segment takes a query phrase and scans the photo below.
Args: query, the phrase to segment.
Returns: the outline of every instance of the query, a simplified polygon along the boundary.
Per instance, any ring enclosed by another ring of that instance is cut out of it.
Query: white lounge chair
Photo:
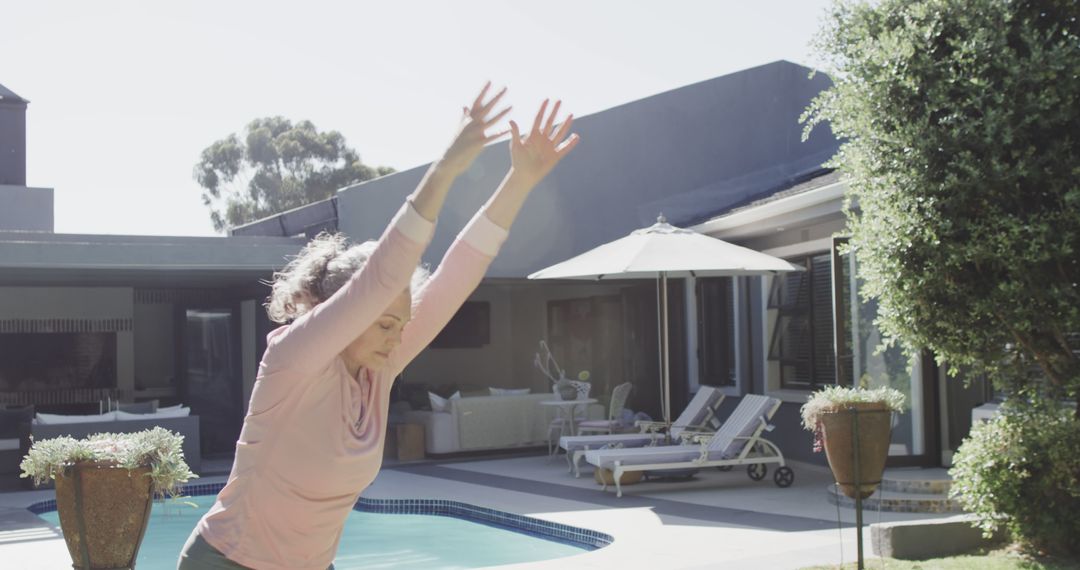
[[[774,463],[780,465],[774,474],[774,483],[780,487],[788,487],[794,482],[794,473],[785,463],[782,453],[776,445],[762,437],[762,433],[773,428],[768,422],[780,406],[779,399],[758,395],[746,395],[716,433],[683,435],[684,444],[626,449],[610,449],[590,450],[585,453],[586,461],[598,468],[611,470],[618,497],[622,496],[620,481],[623,474],[632,471],[658,471],[712,467],[729,468],[739,465],[748,465],[747,474],[754,480],[762,480],[767,472],[767,464]]]
[[[574,473],[576,477],[580,476],[579,464],[587,451],[605,448],[633,448],[656,445],[662,443],[678,443],[683,433],[687,431],[702,432],[713,432],[718,424],[716,413],[725,396],[719,388],[702,386],[679,416],[671,425],[670,436],[660,431],[667,426],[662,422],[637,422],[638,433],[613,434],[578,436],[562,436],[559,441],[559,446],[566,451],[568,470]]]

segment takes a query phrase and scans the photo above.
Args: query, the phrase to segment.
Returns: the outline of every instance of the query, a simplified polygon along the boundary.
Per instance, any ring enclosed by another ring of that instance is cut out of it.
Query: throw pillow
[[[15,438],[19,437],[20,431],[20,425],[26,423],[31,423],[34,416],[34,406],[27,406],[20,408],[9,408],[0,410],[0,438]]]
[[[448,398],[443,398],[431,392],[428,393],[431,407],[433,412],[449,412],[449,400],[456,399],[460,399],[461,395],[460,391],[457,391]]]

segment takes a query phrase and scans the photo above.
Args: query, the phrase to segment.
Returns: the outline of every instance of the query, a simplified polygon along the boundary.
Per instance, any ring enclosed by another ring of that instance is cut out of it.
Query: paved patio
[[[823,467],[793,463],[797,479],[792,487],[780,490],[767,478],[759,483],[750,480],[743,469],[725,473],[707,469],[688,482],[648,482],[624,488],[624,497],[618,500],[612,492],[603,493],[586,470],[579,480],[567,472],[564,459],[531,454],[508,457],[398,463],[389,461],[365,496],[372,498],[435,498],[450,499],[601,531],[615,537],[612,545],[567,559],[507,566],[501,568],[621,568],[626,569],[793,568],[855,560],[854,511],[829,504],[824,490],[833,480]],[[24,509],[29,504],[52,497],[52,491],[0,493],[0,559],[3,567],[29,570],[71,568],[60,532]],[[943,517],[938,515],[866,511],[864,523]],[[224,481],[223,475],[204,476],[199,482]],[[867,528],[864,535],[866,556],[872,552]]]

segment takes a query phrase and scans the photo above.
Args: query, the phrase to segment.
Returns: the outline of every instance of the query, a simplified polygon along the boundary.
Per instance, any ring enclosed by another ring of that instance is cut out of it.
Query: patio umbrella
[[[670,399],[667,278],[764,275],[803,270],[784,260],[689,230],[669,225],[661,214],[655,224],[647,228],[636,230],[627,236],[599,246],[582,254],[529,275],[529,279],[615,280],[656,278],[658,291],[659,347],[661,359],[661,390],[663,421],[670,425]]]

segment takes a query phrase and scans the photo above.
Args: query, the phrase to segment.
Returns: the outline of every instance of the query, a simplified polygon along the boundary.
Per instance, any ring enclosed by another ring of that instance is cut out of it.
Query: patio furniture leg
[[[622,465],[620,461],[616,461],[612,473],[612,477],[614,481],[617,493],[617,497],[621,498],[622,494],[621,487],[621,477],[623,473],[623,469]]]
[[[580,478],[580,462],[582,458],[584,458],[586,450],[576,450],[573,454],[573,471],[576,478]]]

